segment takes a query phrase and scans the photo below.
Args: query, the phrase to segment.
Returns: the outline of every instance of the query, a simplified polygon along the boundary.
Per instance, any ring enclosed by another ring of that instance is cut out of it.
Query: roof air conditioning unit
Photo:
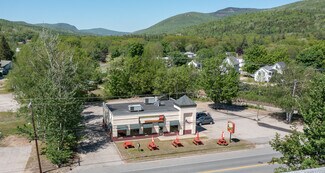
[[[130,112],[136,112],[143,111],[143,107],[139,104],[135,104],[137,105],[128,105],[128,108]]]
[[[155,97],[146,97],[144,103],[147,104],[154,104],[155,100]]]

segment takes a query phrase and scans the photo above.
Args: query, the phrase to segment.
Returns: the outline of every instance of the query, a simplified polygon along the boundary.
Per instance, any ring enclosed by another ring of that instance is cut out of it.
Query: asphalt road
[[[133,163],[126,163],[121,165],[107,166],[102,166],[98,165],[95,167],[87,168],[83,169],[79,169],[78,172],[94,172],[98,173],[105,172],[111,172],[148,173],[189,173],[193,172],[208,173],[217,173],[221,172],[232,173],[258,173],[262,172],[265,173],[269,173],[274,172],[274,169],[279,165],[270,165],[266,162],[268,162],[274,157],[280,156],[280,154],[274,151],[269,147],[264,147],[255,149],[238,151],[222,153],[218,153],[201,155],[170,159],[151,161],[147,162]]]

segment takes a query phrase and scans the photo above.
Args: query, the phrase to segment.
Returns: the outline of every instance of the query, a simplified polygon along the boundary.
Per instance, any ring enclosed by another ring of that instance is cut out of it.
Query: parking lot
[[[197,112],[204,111],[209,113],[214,120],[215,124],[209,125],[211,124],[199,126],[198,125],[197,130],[201,133],[206,135],[210,138],[219,138],[223,130],[227,138],[230,135],[227,131],[227,122],[230,121],[234,122],[236,126],[235,130],[235,134],[231,136],[235,138],[248,140],[254,143],[259,144],[267,144],[269,140],[273,139],[276,133],[283,135],[285,135],[291,132],[292,125],[285,123],[280,117],[272,116],[278,112],[274,111],[270,111],[252,109],[242,106],[235,106],[228,109],[216,110],[211,108],[212,102],[197,102]],[[298,124],[297,127],[300,131],[302,128],[302,126]],[[256,121],[257,115],[258,113],[259,121]]]

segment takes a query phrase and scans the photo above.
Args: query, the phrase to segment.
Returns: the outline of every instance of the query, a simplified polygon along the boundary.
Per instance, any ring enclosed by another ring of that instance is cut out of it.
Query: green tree
[[[287,62],[285,63],[289,62],[289,57],[288,50],[285,48],[275,48],[266,55],[265,59],[267,59],[270,64],[273,63],[271,64],[278,62]]]
[[[173,65],[177,66],[181,66],[186,64],[188,61],[188,60],[187,56],[186,56],[181,53],[177,51],[169,53],[169,55],[172,59]]]
[[[305,49],[303,51],[299,53],[297,57],[297,61],[300,62],[306,66],[311,66],[317,68],[325,68],[325,43],[320,43]]]
[[[163,57],[163,51],[164,47],[160,44],[162,43],[157,42],[153,43],[149,42],[146,46],[145,44],[143,56],[154,58],[161,57]]]
[[[304,121],[304,125],[303,132],[294,131],[293,133],[282,138],[281,139],[278,133],[275,138],[270,143],[273,148],[277,151],[281,152],[283,156],[279,158],[273,158],[272,162],[286,165],[286,167],[277,168],[277,171],[288,171],[301,170],[311,168],[319,167],[324,165],[325,161],[325,132],[325,92],[324,88],[325,84],[325,76],[322,74],[317,74],[313,79],[310,86],[310,89],[304,98],[305,99],[301,99],[300,110],[302,114]]]
[[[220,56],[220,58],[215,58],[207,59],[204,63],[203,70],[201,76],[202,82],[201,80],[201,85],[206,93],[207,93],[208,97],[216,104],[223,103],[221,102],[231,103],[232,99],[237,96],[239,89],[239,75],[235,70],[235,69],[226,65],[222,64],[223,60]]]
[[[202,49],[200,49],[197,53],[197,55],[198,59],[202,60],[213,57],[214,55],[215,57],[215,54],[213,50],[212,49],[204,48]]]
[[[154,81],[154,94],[166,94],[170,95],[180,93],[194,92],[196,85],[195,85],[197,81],[198,77],[198,75],[194,69],[186,66],[179,66],[181,67],[176,67],[166,68],[159,70],[157,76]]]
[[[10,83],[13,87],[18,100],[24,106],[31,100],[32,106],[36,121],[37,128],[40,139],[45,142],[45,152],[48,158],[55,164],[59,165],[68,161],[71,157],[80,137],[81,123],[82,118],[81,113],[83,109],[83,100],[79,98],[85,96],[87,86],[86,78],[90,77],[93,71],[87,69],[91,64],[87,57],[74,57],[78,54],[71,53],[72,48],[68,48],[60,42],[57,36],[52,36],[45,32],[42,32],[39,37],[36,43],[30,43],[24,47],[18,57],[14,69],[9,77]],[[25,106],[21,107],[21,114],[30,117],[25,110]]]
[[[275,100],[275,104],[281,108],[286,112],[286,121],[290,123],[291,123],[292,116],[294,112],[294,111],[298,110],[298,99],[303,97],[304,93],[308,92],[308,88],[307,87],[310,80],[315,73],[313,69],[297,65],[295,62],[289,62],[283,71],[282,74],[276,74],[271,78],[271,82],[277,84],[273,87],[271,95],[275,90],[276,90],[281,92],[282,94]]]
[[[144,49],[144,45],[140,43],[132,43],[129,48],[129,55],[132,57],[138,56],[142,56]]]
[[[9,45],[6,40],[4,36],[2,35],[0,39],[0,60],[12,60],[13,58],[14,52],[10,49]]]
[[[264,46],[254,45],[245,50],[244,58],[245,60],[245,65],[244,67],[245,71],[250,72],[248,73],[253,73],[262,65],[268,64],[270,62],[266,59],[267,53],[267,51],[265,47]]]

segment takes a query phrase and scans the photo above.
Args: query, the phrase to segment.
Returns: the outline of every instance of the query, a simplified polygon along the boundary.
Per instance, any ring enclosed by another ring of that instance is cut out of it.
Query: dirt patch
[[[21,136],[15,135],[10,135],[12,136],[5,137],[5,138],[1,140],[0,145],[0,146],[5,147],[20,147],[24,146],[31,145],[30,141],[26,138]]]

